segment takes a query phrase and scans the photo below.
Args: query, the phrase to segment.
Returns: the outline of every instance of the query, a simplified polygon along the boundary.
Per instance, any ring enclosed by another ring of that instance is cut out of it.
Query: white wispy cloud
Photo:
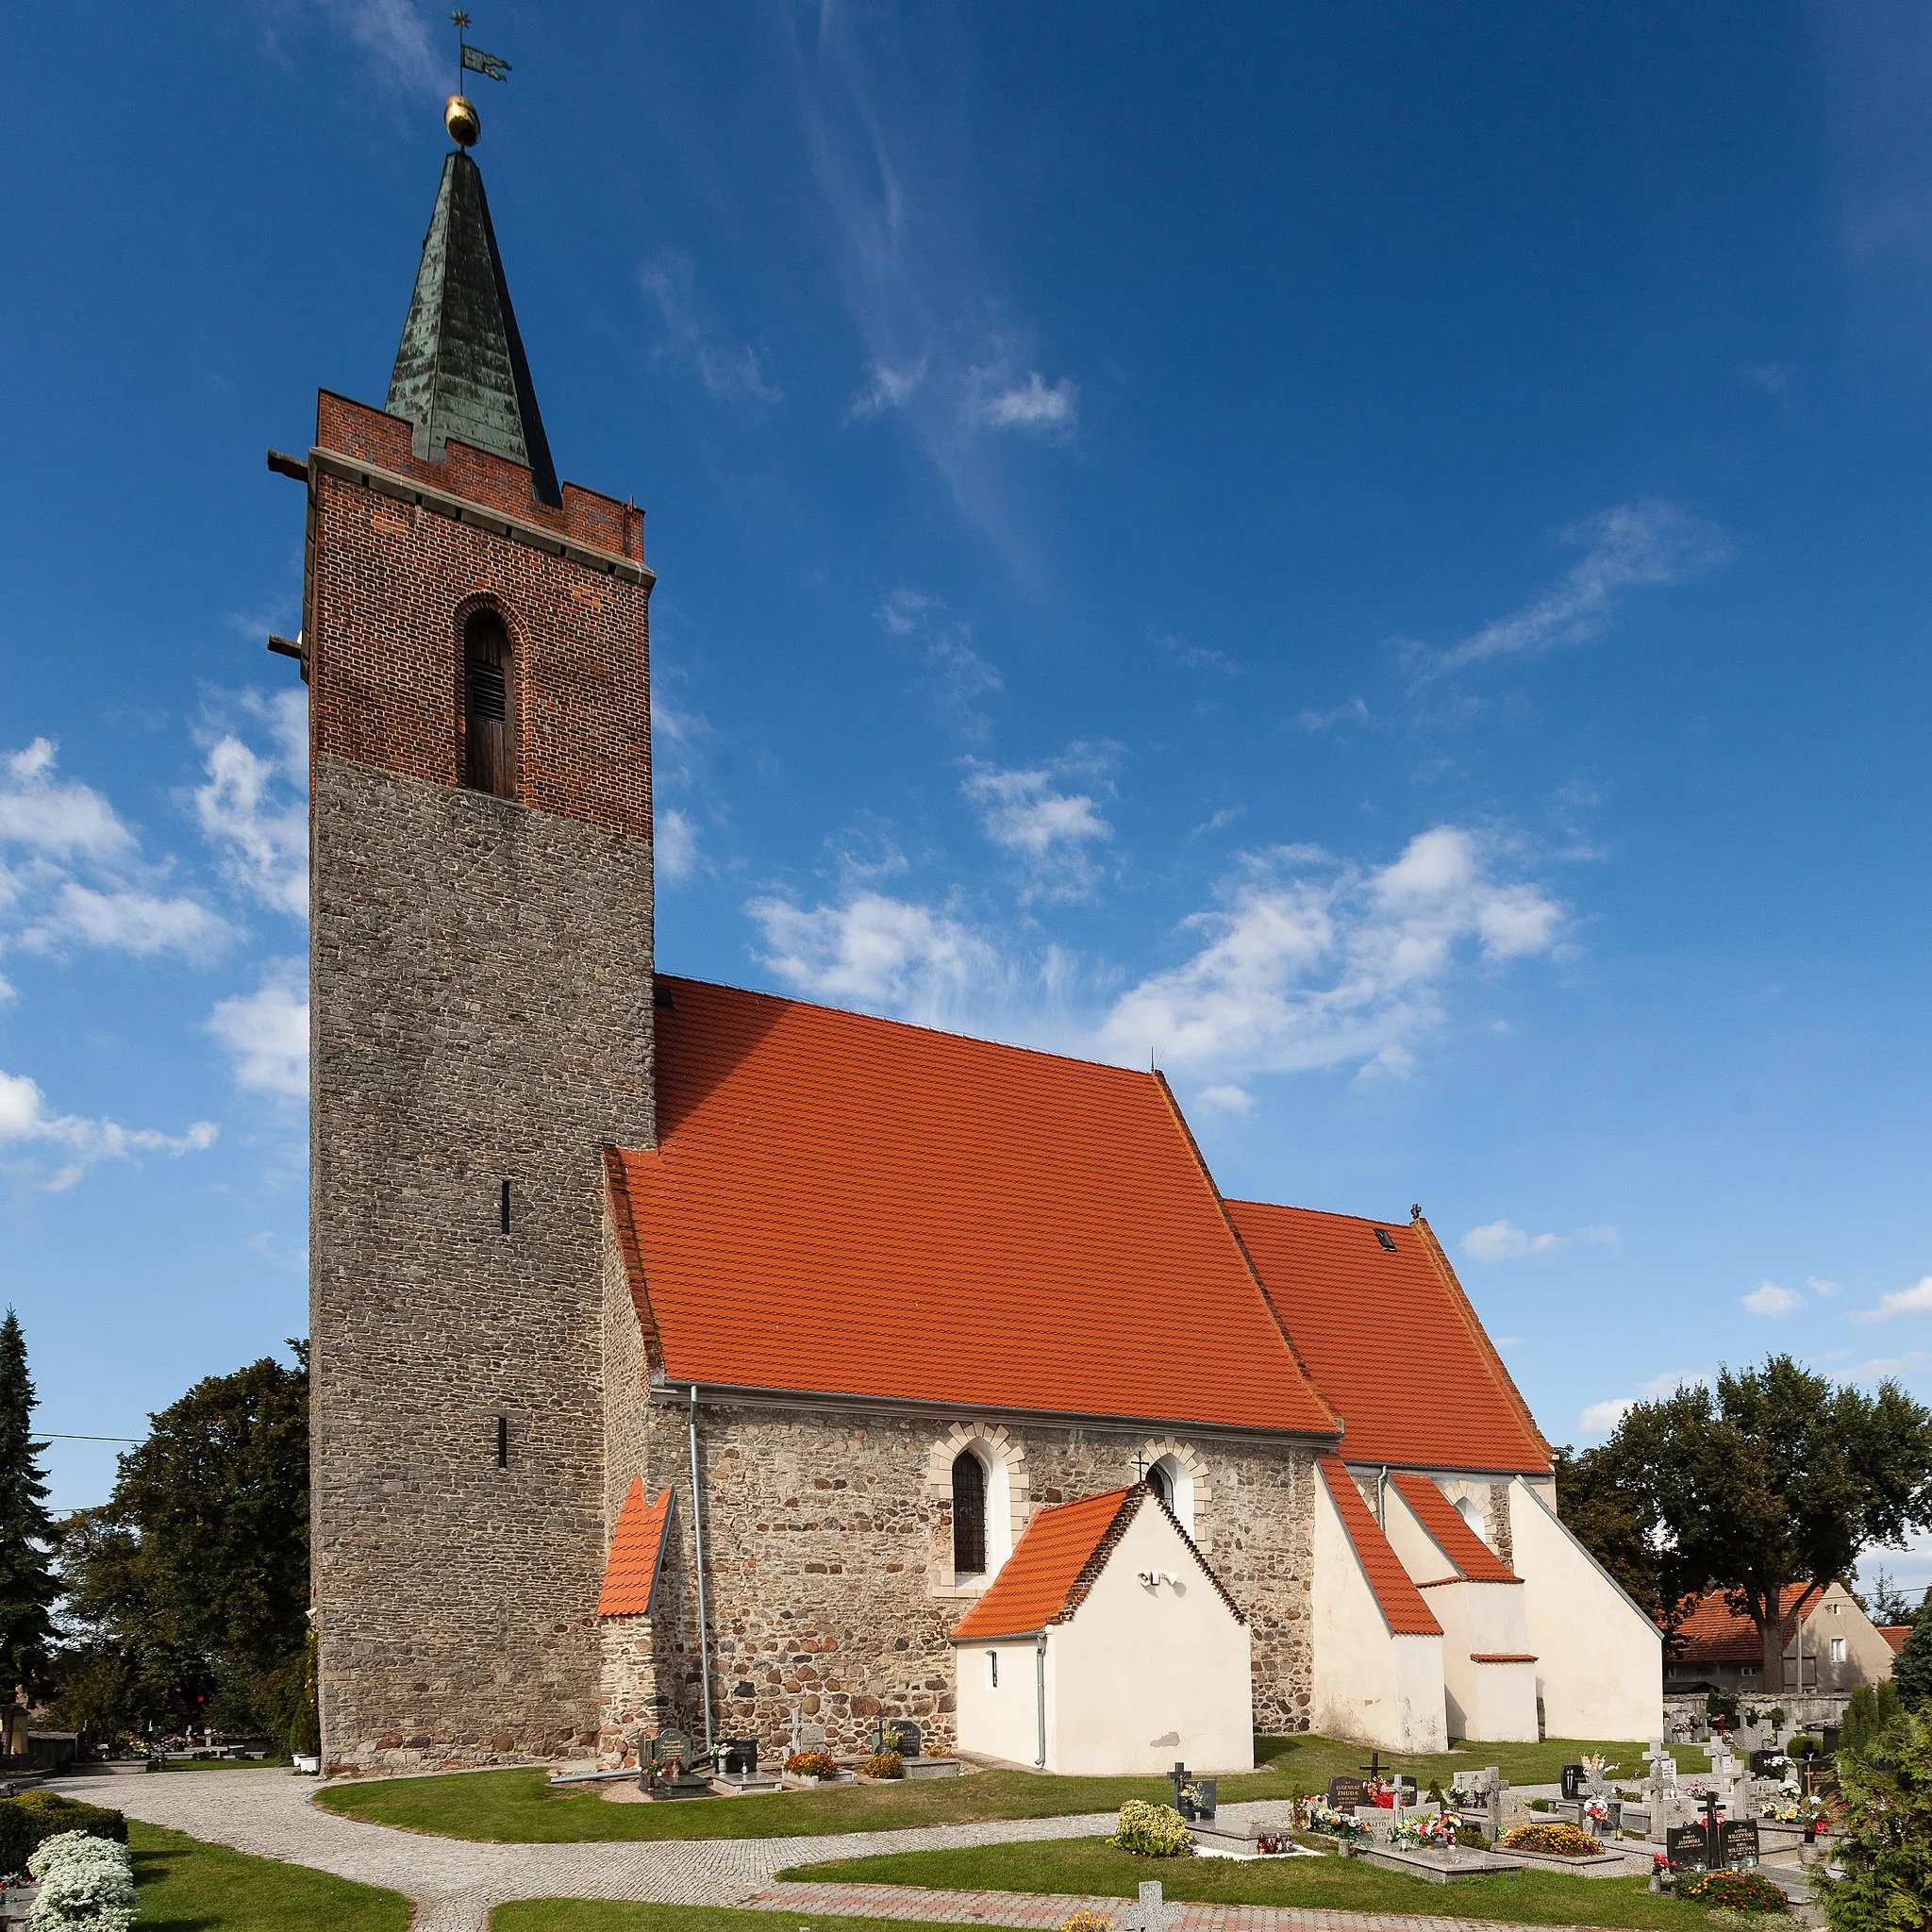
[[[1754,1315],[1766,1318],[1778,1318],[1806,1307],[1804,1296],[1797,1291],[1767,1279],[1757,1288],[1740,1297],[1740,1305]]]
[[[1220,1111],[1241,1114],[1251,1111],[1256,1103],[1255,1096],[1238,1084],[1224,1082],[1209,1085],[1200,1090],[1195,1098],[1199,1104]]]
[[[1372,715],[1363,698],[1357,697],[1343,704],[1325,710],[1306,709],[1296,714],[1295,723],[1302,730],[1312,732],[1325,732],[1346,724],[1367,724]]]
[[[321,10],[331,23],[367,56],[379,79],[388,86],[441,92],[446,86],[449,70],[448,44],[438,38],[430,16],[409,0],[321,0]]]
[[[1072,899],[1088,895],[1099,877],[1090,848],[1111,839],[1114,832],[1091,790],[1075,791],[1067,786],[1070,778],[1084,777],[1095,789],[1105,781],[1112,749],[1075,746],[1063,760],[1039,767],[1004,769],[971,758],[961,792],[977,810],[986,838],[1019,862],[1024,879],[1023,898]]]
[[[1890,1320],[1901,1315],[1932,1313],[1932,1274],[1928,1274],[1907,1288],[1884,1295],[1874,1307],[1855,1312],[1853,1319],[1868,1323]]]
[[[979,699],[1004,688],[1001,672],[974,647],[970,627],[964,624],[942,624],[938,616],[943,606],[937,597],[905,587],[889,593],[874,617],[889,636],[903,640],[918,639],[935,701],[950,724],[969,741],[982,741],[991,734],[991,721],[979,707]]]
[[[692,266],[688,257],[668,250],[643,265],[638,272],[639,285],[658,308],[663,330],[654,354],[693,369],[713,398],[775,404],[783,401],[783,392],[767,374],[762,353],[748,343],[735,341],[712,319],[695,295]]]
[[[1555,1252],[1579,1243],[1615,1245],[1619,1239],[1616,1227],[1595,1224],[1565,1233],[1544,1232],[1532,1234],[1505,1219],[1471,1229],[1460,1241],[1462,1250],[1480,1262],[1495,1262]]]
[[[1068,436],[1077,425],[1077,389],[1071,379],[1063,378],[1049,386],[1036,369],[1015,382],[998,363],[971,372],[978,392],[972,406],[975,419],[994,428],[1016,430],[1053,440]]]
[[[1613,1433],[1618,1424],[1641,1401],[1659,1401],[1684,1388],[1707,1385],[1709,1375],[1703,1372],[1688,1373],[1664,1373],[1644,1385],[1638,1395],[1607,1399],[1588,1405],[1581,1413],[1579,1426],[1584,1438],[1604,1437]]]
[[[1536,887],[1501,874],[1502,852],[1479,833],[1447,824],[1418,835],[1396,859],[1378,869],[1336,863],[1304,847],[1251,855],[1242,873],[1224,886],[1221,906],[1184,922],[1206,941],[1185,965],[1147,976],[1119,998],[1101,1028],[1101,1040],[1124,1060],[1142,1060],[1151,1046],[1164,1066],[1242,1074],[1362,1062],[1394,1074],[1407,1071],[1413,1040],[1441,1021],[1443,987],[1460,961],[1472,956],[1493,964],[1552,950],[1562,928],[1563,908]]]
[[[308,914],[308,708],[306,689],[291,689],[265,700],[251,694],[242,703],[267,729],[269,749],[258,752],[234,731],[225,731],[208,750],[204,762],[206,781],[195,792],[196,814],[204,835],[221,855],[223,874],[238,891],[271,909],[302,919]]]
[[[655,813],[654,874],[662,881],[676,882],[689,877],[696,868],[698,858],[697,836],[694,824],[689,815],[676,809],[662,809]]]
[[[924,379],[930,358],[923,356],[915,364],[906,368],[895,368],[884,363],[874,363],[867,387],[853,397],[845,411],[845,422],[871,420],[886,411],[904,409]]]
[[[215,1142],[219,1130],[213,1122],[194,1122],[177,1136],[151,1129],[129,1129],[109,1119],[51,1112],[41,1086],[29,1076],[0,1072],[0,1149],[46,1142],[65,1157],[51,1174],[43,1174],[38,1162],[28,1162],[25,1167],[47,1191],[62,1191],[78,1181],[90,1167],[104,1159],[157,1153],[175,1158],[204,1150]]]
[[[1452,671],[1492,658],[1531,655],[1586,641],[1608,624],[1621,598],[1630,591],[1683,581],[1723,561],[1729,555],[1729,541],[1719,527],[1669,502],[1651,500],[1618,505],[1562,531],[1562,541],[1585,553],[1563,577],[1516,611],[1487,625],[1458,644],[1440,654],[1415,653],[1412,661],[1421,673]]]
[[[216,1004],[206,1026],[228,1054],[235,1084],[246,1090],[292,1098],[305,1098],[308,1089],[309,1012],[304,962],[289,959],[269,962],[254,993],[234,995]]]
[[[162,890],[167,871],[142,862],[138,839],[107,800],[87,784],[59,778],[55,742],[39,737],[19,752],[0,758],[0,947],[10,942],[33,952],[60,954],[73,946],[91,946],[145,957],[173,952],[195,963],[208,963],[238,936],[231,924],[192,896]]]

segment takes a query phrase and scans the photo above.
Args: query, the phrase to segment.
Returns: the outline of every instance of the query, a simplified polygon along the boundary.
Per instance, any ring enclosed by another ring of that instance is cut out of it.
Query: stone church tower
[[[323,392],[309,455],[270,458],[308,489],[302,670],[311,684],[313,1570],[325,1758],[345,1768],[406,1744],[472,1760],[581,1754],[596,1733],[598,1641],[594,1612],[604,1558],[599,1278],[604,1146],[654,1144],[652,864],[646,570],[640,510],[557,480],[475,162],[453,151],[445,163],[384,409]]]

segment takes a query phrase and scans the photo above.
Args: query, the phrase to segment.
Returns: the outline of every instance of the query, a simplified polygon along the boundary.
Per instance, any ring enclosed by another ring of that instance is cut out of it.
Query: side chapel
[[[1401,1750],[1468,1739],[1648,1736],[1660,1705],[1659,1637],[1557,1521],[1548,1447],[1420,1210],[1387,1222],[1223,1197],[1165,1079],[659,973],[655,968],[647,563],[636,505],[558,479],[475,160],[447,154],[390,386],[380,408],[323,391],[308,454],[269,457],[308,500],[301,659],[311,696],[313,1584],[325,1767],[342,1774],[628,1756],[661,1726],[784,1749],[801,1721],[846,1752],[867,1746],[881,1717],[916,1719],[931,1748],[1047,1763],[1046,1701],[1114,1622],[1128,1633],[1093,1685],[1133,1671],[1132,1591],[1097,1583],[1114,1540],[1145,1542],[1143,1579],[1195,1575],[1199,1627],[1247,1682],[1211,1739],[1108,1731],[1113,1765],[1249,1763],[1250,1733],[1318,1728]],[[960,1689],[1005,1644],[1039,1709]],[[1076,1724],[1069,1677],[1054,1756],[1093,1770],[1097,1723]]]

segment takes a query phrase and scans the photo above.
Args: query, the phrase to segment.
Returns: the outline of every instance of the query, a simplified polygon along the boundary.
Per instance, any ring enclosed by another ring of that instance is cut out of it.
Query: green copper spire
[[[502,267],[479,169],[465,151],[447,155],[385,408],[417,425],[414,445],[417,456],[441,461],[449,437],[529,467],[539,500],[560,505],[560,493]]]

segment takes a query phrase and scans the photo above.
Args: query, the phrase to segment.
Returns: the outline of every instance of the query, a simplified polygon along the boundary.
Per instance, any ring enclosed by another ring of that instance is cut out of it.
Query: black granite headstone
[[[1328,1790],[1328,1802],[1334,1808],[1345,1810],[1366,1802],[1364,1780],[1351,1776],[1337,1776],[1330,1779]]]
[[[1700,1824],[1668,1827],[1666,1835],[1666,1849],[1668,1859],[1684,1873],[1702,1873],[1709,1869],[1708,1846],[1704,1826]]]
[[[1759,1840],[1758,1825],[1756,1820],[1724,1821],[1720,1827],[1720,1867],[1730,1870],[1756,1870],[1759,1861]]]
[[[918,1758],[922,1754],[922,1728],[911,1720],[901,1718],[881,1718],[875,1731],[874,1745],[875,1751],[897,1750],[902,1758]]]
[[[727,1775],[741,1775],[756,1774],[758,1767],[758,1743],[755,1738],[724,1739],[721,1746],[723,1773]]]
[[[1578,1764],[1561,1766],[1561,1797],[1567,1801],[1577,1801],[1585,1795],[1587,1774],[1583,1766]]]

